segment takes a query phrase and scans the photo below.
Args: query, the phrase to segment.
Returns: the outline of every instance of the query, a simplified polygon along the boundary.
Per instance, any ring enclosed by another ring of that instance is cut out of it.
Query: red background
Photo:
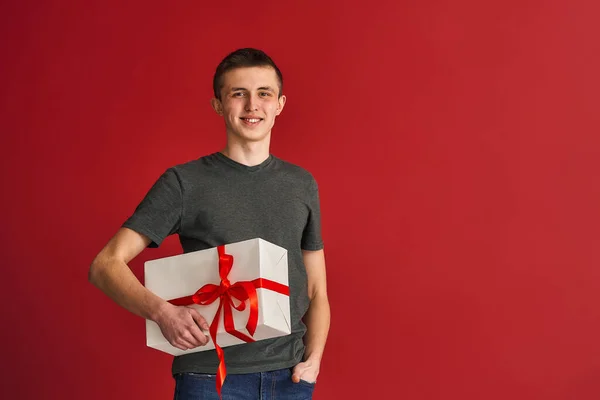
[[[599,155],[600,32],[597,1],[388,1],[351,3],[339,0],[302,2],[169,2],[74,1],[4,2],[0,7],[0,105],[2,200],[1,258],[2,354],[0,397],[8,399],[172,399],[169,356],[144,346],[144,321],[119,308],[87,282],[87,270],[94,256],[132,211],[153,182],[168,167],[220,149],[225,141],[223,122],[209,109],[212,73],[223,56],[238,47],[253,46],[267,50],[284,72],[288,103],[273,132],[272,153],[312,170],[320,184],[333,325],[314,399],[600,399],[600,216]],[[140,278],[144,260],[180,253],[177,237],[171,237],[159,250],[146,250],[131,266]]]

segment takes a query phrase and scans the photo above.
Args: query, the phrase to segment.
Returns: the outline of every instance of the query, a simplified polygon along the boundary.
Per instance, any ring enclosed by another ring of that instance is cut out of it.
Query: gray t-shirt
[[[312,175],[304,169],[271,155],[261,164],[250,167],[237,162],[220,153],[214,153],[193,161],[170,168],[157,180],[133,214],[123,225],[149,237],[153,241],[148,247],[158,247],[168,235],[178,234],[184,253],[216,247],[220,245],[256,238],[262,238],[288,250],[291,323],[291,335],[223,348],[228,373],[252,373],[291,367],[301,361],[304,353],[303,337],[307,329],[302,320],[308,308],[307,276],[301,250],[319,250],[323,248],[321,233],[319,200],[317,184]],[[175,357],[172,368],[173,374],[184,372],[217,373],[218,359],[214,349]]]

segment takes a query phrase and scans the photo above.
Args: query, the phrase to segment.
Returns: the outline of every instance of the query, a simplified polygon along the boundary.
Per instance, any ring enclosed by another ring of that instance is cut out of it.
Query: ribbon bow
[[[219,364],[216,379],[216,387],[218,395],[221,399],[221,389],[224,383],[226,375],[226,369],[223,350],[217,343],[216,337],[220,318],[221,309],[223,309],[225,331],[245,342],[255,342],[253,338],[235,329],[232,307],[239,311],[244,311],[246,307],[246,300],[249,300],[250,313],[246,328],[251,336],[256,332],[258,318],[258,300],[256,288],[266,288],[289,296],[289,287],[276,282],[261,278],[250,281],[240,281],[233,284],[228,280],[228,276],[233,266],[234,259],[232,255],[226,254],[224,246],[218,246],[220,285],[208,284],[202,286],[194,295],[168,300],[172,305],[183,306],[192,304],[207,305],[219,299],[219,305],[209,330],[212,339],[219,359]],[[235,305],[233,298],[239,300],[239,305]]]

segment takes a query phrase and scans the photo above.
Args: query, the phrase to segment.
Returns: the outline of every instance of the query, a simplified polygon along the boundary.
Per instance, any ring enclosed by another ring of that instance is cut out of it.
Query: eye
[[[262,97],[270,97],[271,95],[271,93],[269,92],[261,92],[260,95]]]
[[[244,92],[235,92],[231,95],[234,97],[242,97],[244,96]]]

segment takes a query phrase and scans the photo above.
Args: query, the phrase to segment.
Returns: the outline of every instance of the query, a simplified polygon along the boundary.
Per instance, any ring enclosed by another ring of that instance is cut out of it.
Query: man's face
[[[275,121],[275,117],[282,112],[285,102],[285,96],[278,97],[279,91],[278,80],[275,70],[270,67],[249,67],[233,69],[223,75],[223,86],[221,90],[221,100],[213,99],[212,104],[216,112],[224,117],[228,134],[233,135],[245,142],[253,142],[260,141],[269,136]]]

